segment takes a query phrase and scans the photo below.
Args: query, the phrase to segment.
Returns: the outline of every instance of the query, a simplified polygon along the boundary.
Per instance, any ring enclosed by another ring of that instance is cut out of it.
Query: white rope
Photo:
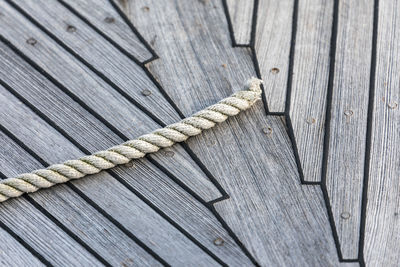
[[[217,123],[223,122],[230,116],[235,116],[241,111],[247,109],[255,103],[261,97],[261,80],[252,77],[246,84],[244,90],[237,92],[215,104],[200,111],[190,117],[184,119],[177,123],[169,125],[164,128],[153,131],[152,133],[143,135],[138,138],[110,148],[104,151],[100,151],[90,155],[82,157],[76,160],[69,160],[61,164],[54,164],[45,169],[36,170],[30,173],[25,173],[13,178],[8,178],[0,181],[0,203],[10,198],[17,197],[25,193],[34,192],[42,188],[47,188],[59,183],[64,183],[72,179],[76,179],[81,178],[89,174],[94,174],[106,169],[112,168],[117,165],[127,163],[131,160],[141,158],[147,154],[156,152],[161,148],[169,147],[178,142],[186,141],[189,137],[200,134],[203,130],[211,128]]]

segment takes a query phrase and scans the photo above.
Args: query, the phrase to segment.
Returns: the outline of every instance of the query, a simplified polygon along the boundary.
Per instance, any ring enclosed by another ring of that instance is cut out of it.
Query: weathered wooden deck
[[[251,109],[184,143],[108,171],[0,203],[0,266],[219,266],[400,266],[400,110],[400,0],[114,0],[0,0],[0,177],[5,178],[104,149],[181,119],[239,90],[249,77],[258,76],[265,80],[263,99]]]

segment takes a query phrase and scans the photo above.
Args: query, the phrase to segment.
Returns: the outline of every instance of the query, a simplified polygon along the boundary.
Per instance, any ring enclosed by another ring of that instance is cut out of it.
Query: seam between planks
[[[368,187],[371,155],[372,139],[373,113],[374,107],[375,89],[377,54],[378,21],[379,17],[379,0],[374,0],[373,26],[372,43],[371,59],[370,80],[369,100],[368,105],[366,145],[365,158],[364,173],[362,189],[361,217],[360,226],[360,233],[359,246],[358,257],[361,267],[365,266],[364,248],[365,234],[365,230],[367,213],[368,191]]]
[[[167,125],[159,119],[147,109],[140,104],[132,97],[80,56],[70,48],[21,8],[11,0],[6,0],[7,2],[32,23],[52,39],[65,50],[73,56],[87,67],[108,84],[123,97],[135,106],[160,126],[164,127]],[[230,198],[222,187],[207,169],[207,168],[197,157],[193,158],[194,153],[190,149],[188,146],[183,146],[184,149],[203,172],[220,193],[224,199]],[[144,63],[138,64],[144,71],[149,79],[150,79],[167,101],[183,120],[185,117],[165,91],[146,67]],[[79,100],[78,103],[102,122],[122,139],[125,141],[129,139],[126,136],[87,106],[83,101]],[[41,73],[46,73],[45,76],[58,86],[62,90],[72,97],[72,93],[38,66],[30,60],[28,62]],[[76,13],[71,12],[93,29],[103,37],[107,35],[105,34],[90,23],[88,23],[88,20],[81,15],[77,15],[77,10]],[[131,28],[138,37],[141,36],[132,24],[130,22]],[[115,46],[121,53],[125,54],[120,46]],[[112,0],[109,0],[115,8],[119,9]],[[74,95],[72,98],[76,101],[78,98]],[[175,177],[171,179],[175,181],[180,180]],[[158,57],[147,61],[150,62],[158,58]],[[11,43],[7,41],[6,45],[11,45]],[[113,47],[115,42],[110,42]],[[117,10],[118,14],[123,11]],[[22,52],[18,51],[17,54],[22,54]],[[14,46],[10,48],[17,50]],[[169,172],[164,174],[169,176]],[[111,39],[107,37],[106,40]],[[150,45],[146,42],[147,46]]]

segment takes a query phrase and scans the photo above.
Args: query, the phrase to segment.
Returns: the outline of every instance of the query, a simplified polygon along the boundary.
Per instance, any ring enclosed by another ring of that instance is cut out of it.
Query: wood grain
[[[251,34],[253,17],[254,1],[252,0],[226,0],[226,2],[228,9],[233,30],[234,42],[237,45],[250,45],[251,39]]]
[[[294,0],[283,0],[279,1],[269,0],[259,0],[255,38],[255,49],[262,79],[266,81],[264,85],[266,101],[270,112],[284,112],[285,110],[289,64],[289,57],[291,40],[292,22]]]
[[[0,33],[22,52],[31,59],[45,71],[60,82],[76,98],[95,113],[100,116],[112,126],[127,139],[132,139],[161,127],[142,111],[103,80],[60,47],[53,41],[11,8],[5,2],[0,3],[8,12],[0,19],[11,31],[4,28],[0,29]],[[166,169],[181,182],[207,202],[222,197],[220,192],[181,146],[177,145],[161,153],[149,156]],[[20,87],[19,76],[30,72],[23,70],[11,77],[7,75],[8,70],[4,69],[3,74],[5,78],[14,79],[6,81]],[[64,113],[68,114],[68,108],[64,107],[65,103],[55,106],[48,107],[49,103],[37,99],[37,106],[48,105],[42,108],[46,111],[53,109],[63,109]],[[26,69],[24,64],[12,59],[8,54],[13,53],[8,50],[2,54],[12,66],[16,64]],[[76,115],[72,120],[85,124],[86,115]],[[38,42],[34,46],[30,45],[25,41],[32,37]],[[108,140],[112,134],[111,130],[103,128]],[[111,138],[114,142],[110,146],[123,142],[120,138]],[[97,149],[105,149],[109,146],[97,146],[102,143],[92,144]],[[21,93],[35,97],[21,87]],[[52,96],[57,98],[60,90],[56,89]],[[55,110],[49,114],[55,117],[59,111]],[[114,76],[120,75],[117,69]],[[96,48],[86,44],[92,50]],[[142,98],[150,97],[141,95]],[[49,96],[43,96],[45,100]],[[63,34],[58,30],[59,35]],[[121,80],[126,79],[121,76]],[[164,154],[170,155],[174,156],[165,156]]]
[[[229,200],[217,202],[214,206],[258,263],[264,266],[287,265],[337,265],[338,261],[319,186],[301,186],[284,122],[280,117],[266,116],[262,103],[258,103],[250,110],[186,142],[206,165],[230,196]],[[155,1],[130,1],[125,5],[130,18],[146,39],[150,40],[157,36],[154,48],[160,58],[147,66],[185,115],[204,107],[242,87],[243,81],[256,74],[247,48],[232,48],[228,27],[224,16],[222,4],[218,1],[192,2],[170,0],[161,6]],[[148,13],[141,10],[144,6],[148,7]]]
[[[372,108],[372,130],[369,177],[368,186],[368,199],[366,211],[366,217],[364,254],[366,266],[395,266],[400,260],[400,222],[399,218],[400,210],[400,190],[399,186],[400,160],[399,148],[400,136],[400,114],[399,110],[400,96],[400,82],[399,78],[400,68],[400,23],[399,19],[400,1],[394,1],[380,0],[379,7],[378,28],[376,62],[375,89],[375,95]]]
[[[71,7],[81,15],[125,50],[141,62],[143,62],[152,58],[152,54],[139,39],[138,37],[131,29],[111,4],[109,0],[60,0],[58,1],[70,7]]]
[[[362,1],[356,1],[339,2],[339,17],[337,33],[335,65],[331,104],[329,131],[329,145],[327,155],[326,185],[342,253],[344,259],[358,259],[362,190],[364,174],[367,123],[368,117],[368,104],[373,24],[373,1],[368,0]]]
[[[330,46],[333,11],[333,0],[307,0],[305,1],[299,1],[298,12],[296,38],[296,44],[294,52],[292,83],[290,100],[290,107],[289,114],[292,124],[295,140],[304,177],[304,181],[309,182],[317,182],[321,181],[321,176],[323,149],[325,130],[325,118],[330,59]]]
[[[131,94],[133,99],[144,108],[162,121],[167,124],[176,122],[180,117],[154,84],[148,77],[142,68],[113,46],[105,39],[67,9],[56,1],[37,0],[37,1],[15,0],[11,1],[17,4],[34,19],[38,22],[78,55],[108,79],[113,84],[125,92]],[[20,16],[13,8],[7,7],[7,3],[3,3],[2,7],[7,16]],[[146,96],[142,90],[150,90],[150,95]]]
[[[106,172],[102,172],[87,178],[70,182],[83,193],[150,248],[171,265],[188,264],[196,264],[207,266],[217,264],[214,260],[145,203],[129,190]],[[43,160],[51,164],[62,162],[68,159],[80,157],[84,154],[53,128],[42,120],[8,92],[1,92],[1,124],[14,134],[20,141],[28,145],[30,149],[40,156]],[[157,173],[141,173],[145,177],[156,177]],[[21,128],[16,125],[15,121],[23,122],[25,127]],[[54,204],[50,201],[43,200],[42,204],[49,206]],[[62,214],[65,220],[74,214]],[[80,219],[72,223],[78,224],[84,220]],[[57,204],[53,209],[60,209]],[[88,259],[88,263],[95,262]],[[41,227],[42,231],[47,228]],[[88,246],[95,246],[94,243]],[[114,242],[119,242],[117,238]],[[72,255],[69,251],[67,255]]]
[[[0,244],[0,262],[1,266],[30,266],[34,267],[41,266],[46,266],[38,260],[35,256],[18,242],[8,233],[4,229],[0,229],[0,240],[3,240]]]
[[[31,195],[31,197],[60,222],[96,252],[109,263],[113,265],[119,265],[126,262],[128,266],[162,266],[154,258],[102,215],[70,188],[67,185],[63,184],[48,190],[43,190]],[[44,168],[41,164],[3,133],[0,140],[0,144],[8,154],[2,154],[0,160],[2,167],[2,173],[9,177],[13,177],[21,173],[29,172],[35,169]],[[45,233],[47,229],[42,229]],[[67,256],[72,257],[72,253]]]
[[[196,238],[199,242],[208,247],[224,260],[228,262],[236,262],[241,264],[248,263],[248,259],[243,254],[240,249],[229,236],[211,212],[176,184],[166,175],[144,159],[133,163],[131,167],[120,168],[115,170],[129,184],[148,198],[165,213],[181,224],[178,224]],[[93,152],[102,148],[109,147],[116,143],[123,142],[119,138],[111,133],[85,110],[63,94],[60,90],[56,88],[24,63],[17,61],[18,57],[9,50],[4,50],[3,56],[4,62],[9,63],[10,69],[1,75],[17,93],[27,100],[62,130],[86,149]],[[100,193],[104,188],[101,183],[91,180],[94,184],[87,184],[85,191],[91,191],[86,194],[91,197],[97,186]],[[98,203],[100,197],[102,205],[109,206],[110,197],[105,198],[95,194],[93,199]],[[225,239],[224,247],[213,246],[211,241],[218,237]],[[66,151],[60,156],[64,159],[73,157],[73,154],[68,155]],[[111,214],[118,212],[122,208],[114,207],[115,211],[107,211]],[[117,194],[114,201],[117,206],[119,197]],[[28,92],[24,89],[27,85],[32,89]],[[149,230],[153,227],[161,227],[148,224]],[[165,157],[165,152],[161,152],[159,157]],[[130,219],[120,218],[130,224]],[[45,152],[44,148],[39,147],[40,151]],[[172,258],[177,254],[169,253]],[[181,253],[188,253],[184,249]],[[107,188],[113,188],[109,184]],[[117,216],[123,216],[123,212]],[[43,147],[47,146],[43,142]]]

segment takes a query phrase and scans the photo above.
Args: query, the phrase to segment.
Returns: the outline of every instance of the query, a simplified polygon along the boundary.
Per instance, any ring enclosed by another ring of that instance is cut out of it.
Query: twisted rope
[[[183,120],[139,137],[138,138],[110,148],[104,151],[100,151],[88,156],[84,156],[76,160],[69,160],[61,164],[54,164],[45,169],[36,170],[30,173],[25,173],[13,178],[8,178],[0,181],[0,203],[10,198],[18,197],[25,193],[34,192],[42,188],[47,188],[59,183],[64,183],[72,179],[78,179],[90,174],[94,174],[106,169],[112,168],[118,165],[127,163],[131,160],[141,158],[147,154],[156,152],[161,148],[167,148],[178,142],[184,141],[191,137],[199,134],[204,130],[214,127],[218,123],[225,121],[228,117],[237,115],[239,112],[247,109],[255,103],[261,97],[261,90],[260,85],[262,81],[253,77],[245,84],[245,90],[239,91],[215,104],[206,108]]]

